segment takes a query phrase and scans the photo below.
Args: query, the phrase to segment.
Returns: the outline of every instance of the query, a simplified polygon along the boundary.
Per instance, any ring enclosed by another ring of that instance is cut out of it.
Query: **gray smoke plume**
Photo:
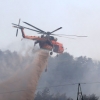
[[[47,64],[48,55],[49,55],[47,51],[39,50],[36,54],[34,58],[34,62],[33,59],[30,64],[25,67],[23,71],[21,71],[11,78],[4,82],[0,84],[0,100],[33,100],[35,91],[38,83],[39,78],[42,72],[46,66]]]

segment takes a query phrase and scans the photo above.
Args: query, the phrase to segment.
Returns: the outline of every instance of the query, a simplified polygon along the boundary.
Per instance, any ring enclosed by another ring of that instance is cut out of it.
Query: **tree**
[[[94,94],[88,96],[84,95],[83,96],[83,100],[98,100],[100,98],[98,97]]]

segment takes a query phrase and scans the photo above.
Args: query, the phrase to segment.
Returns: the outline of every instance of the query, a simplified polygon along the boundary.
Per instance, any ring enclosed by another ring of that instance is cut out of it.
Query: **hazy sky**
[[[99,51],[100,53],[100,43],[99,45],[100,39],[100,0],[26,0],[0,0],[1,1],[0,4],[0,49],[3,49],[9,47],[9,45],[13,47],[15,42],[17,47],[19,46],[21,42],[20,39],[22,38],[20,30],[19,29],[19,34],[17,38],[16,39],[15,33],[16,35],[16,29],[12,28],[11,22],[12,23],[18,23],[18,19],[21,18],[21,21],[24,21],[28,22],[44,30],[45,31],[52,31],[57,28],[59,27],[63,27],[63,29],[58,31],[59,32],[55,32],[55,34],[64,34],[73,35],[71,34],[80,35],[86,35],[89,37],[85,38],[78,38],[72,39],[62,38],[58,38],[58,41],[63,43],[65,48],[67,48],[67,51],[71,54],[75,56],[79,56],[81,55],[91,57],[94,59],[96,59],[100,60]],[[37,32],[32,32],[28,30],[25,30],[26,34],[29,35],[39,35],[35,33]],[[25,25],[21,22],[21,25]]]

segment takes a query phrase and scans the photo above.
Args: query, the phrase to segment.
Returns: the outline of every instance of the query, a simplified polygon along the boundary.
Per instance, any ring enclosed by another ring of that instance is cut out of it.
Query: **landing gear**
[[[40,42],[36,41],[34,43],[34,48],[36,44]]]
[[[35,41],[34,46],[35,48],[36,43]]]
[[[51,51],[50,54],[51,55],[54,53]]]
[[[54,47],[52,44],[52,52],[51,50],[50,55],[54,54],[53,53]]]
[[[36,41],[34,44],[33,50],[31,51],[33,51],[36,44]]]

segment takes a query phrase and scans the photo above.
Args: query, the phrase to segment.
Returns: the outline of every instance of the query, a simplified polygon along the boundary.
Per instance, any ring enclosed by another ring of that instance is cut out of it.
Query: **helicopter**
[[[30,24],[26,22],[22,22],[24,23],[34,28],[35,29],[28,28],[20,25],[20,20],[19,18],[19,23],[17,24],[12,23],[13,27],[17,28],[16,35],[17,37],[18,33],[18,29],[21,29],[22,35],[22,37],[28,39],[36,41],[34,43],[34,48],[35,46],[38,42],[41,49],[45,49],[50,51],[50,55],[53,55],[53,52],[57,53],[57,57],[59,53],[60,54],[63,53],[65,49],[64,50],[63,44],[57,41],[57,38],[53,37],[56,36],[60,37],[65,36],[63,37],[67,36],[71,36],[82,37],[86,37],[88,36],[83,36],[71,35],[57,34],[59,35],[55,34],[52,34],[55,32],[63,28],[61,27],[60,27],[56,29],[51,32],[46,32]],[[37,32],[37,34],[41,34],[41,36],[29,36],[25,35],[24,30],[25,29],[26,29]]]

